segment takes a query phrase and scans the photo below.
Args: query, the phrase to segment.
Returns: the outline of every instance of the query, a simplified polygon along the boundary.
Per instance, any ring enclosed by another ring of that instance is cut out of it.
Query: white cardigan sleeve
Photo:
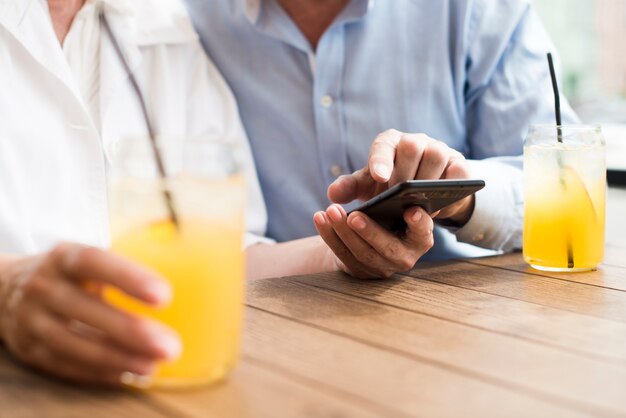
[[[191,137],[200,137],[204,135],[222,135],[226,139],[235,143],[241,149],[243,169],[246,178],[247,188],[246,231],[244,243],[245,247],[259,243],[268,243],[273,241],[265,236],[267,224],[267,213],[256,170],[247,137],[240,119],[236,102],[230,89],[217,69],[207,57],[199,42],[195,42],[190,49],[189,65],[188,110],[187,134]]]

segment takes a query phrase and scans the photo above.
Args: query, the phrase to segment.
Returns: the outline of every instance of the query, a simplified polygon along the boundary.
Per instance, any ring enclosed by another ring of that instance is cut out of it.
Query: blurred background
[[[607,142],[607,165],[610,169],[626,171],[626,0],[535,0],[536,7],[556,45],[562,64],[562,89],[584,123],[602,124]]]

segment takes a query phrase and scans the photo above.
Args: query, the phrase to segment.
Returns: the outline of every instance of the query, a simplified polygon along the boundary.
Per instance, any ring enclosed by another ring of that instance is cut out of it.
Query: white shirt
[[[83,6],[74,18],[70,29],[63,42],[63,52],[74,75],[82,96],[89,109],[96,126],[100,128],[99,114],[100,68],[101,42],[103,42],[101,35],[101,29],[99,19],[99,12],[104,3],[111,4],[111,0],[86,0]],[[116,12],[129,15],[131,9],[123,9],[115,8]],[[113,0],[113,8],[121,2]],[[38,0],[46,5],[48,0]]]
[[[45,251],[62,239],[105,247],[109,241],[105,150],[108,144],[121,138],[147,134],[140,109],[127,77],[110,43],[100,42],[97,90],[85,75],[90,71],[79,59],[82,40],[78,39],[88,28],[89,20],[77,24],[68,36],[64,52],[55,35],[44,0],[0,0],[0,252],[25,254]],[[181,137],[219,136],[231,139],[246,149],[246,172],[249,191],[247,217],[247,244],[263,240],[267,216],[246,139],[231,92],[211,62],[207,60],[185,10],[178,0],[104,0],[110,24],[120,40],[125,55],[146,96],[155,128],[159,135]],[[123,3],[128,7],[119,9],[112,7]]]

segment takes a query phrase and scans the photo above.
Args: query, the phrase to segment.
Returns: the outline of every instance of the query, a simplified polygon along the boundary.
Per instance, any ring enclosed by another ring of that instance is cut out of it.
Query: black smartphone
[[[431,214],[459,200],[471,195],[485,187],[485,182],[480,180],[411,180],[396,185],[382,193],[374,197],[353,210],[365,213],[369,217],[388,230],[397,231],[404,229],[406,224],[403,217],[405,210],[414,206],[421,206],[427,213]]]

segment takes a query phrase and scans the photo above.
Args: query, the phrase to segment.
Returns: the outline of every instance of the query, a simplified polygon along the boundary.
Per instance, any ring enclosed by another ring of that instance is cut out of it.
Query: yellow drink
[[[245,183],[238,164],[236,150],[232,145],[211,138],[202,140],[159,142],[168,177],[166,182],[159,178],[149,140],[124,140],[114,154],[112,176],[110,183],[110,209],[112,250],[156,271],[169,281],[173,291],[173,299],[167,307],[156,309],[139,303],[113,289],[107,290],[106,297],[111,303],[127,311],[156,319],[174,329],[182,340],[182,355],[175,361],[158,365],[153,385],[164,387],[185,387],[211,383],[224,378],[237,361],[243,309],[244,265],[243,239],[244,227]],[[179,225],[172,224],[164,198],[164,186],[169,190]]]
[[[174,296],[171,304],[164,309],[156,310],[137,303],[117,292],[111,291],[108,298],[112,303],[129,311],[149,316],[169,325],[179,333],[183,344],[183,353],[177,361],[160,365],[156,377],[156,384],[162,386],[174,386],[210,383],[224,378],[237,361],[243,298],[243,253],[241,247],[241,223],[226,224],[198,218],[184,218],[180,221],[178,230],[170,221],[155,222],[139,226],[114,239],[113,250],[155,270],[168,279],[173,289]]]
[[[556,271],[579,271],[593,269],[602,261],[604,254],[605,216],[605,172],[603,144],[559,144],[555,140],[550,143],[525,146],[525,197],[523,251],[526,262],[538,269]],[[556,134],[556,127],[551,128]]]

